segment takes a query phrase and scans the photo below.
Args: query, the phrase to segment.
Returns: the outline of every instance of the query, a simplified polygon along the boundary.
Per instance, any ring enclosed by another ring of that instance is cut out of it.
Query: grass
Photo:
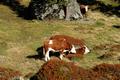
[[[119,3],[117,2],[112,1],[114,0],[99,0],[102,2],[107,5],[112,5],[113,7],[118,6],[119,6]]]
[[[45,61],[37,59],[31,58],[32,59],[27,58],[27,56],[34,55],[36,55],[36,49],[41,46],[43,45],[43,41],[47,39],[51,36],[57,34],[63,34],[71,36],[79,39],[81,38],[85,40],[87,46],[90,48],[91,52],[90,54],[85,55],[83,59],[73,59],[74,62],[80,66],[87,68],[89,68],[96,65],[104,62],[109,63],[119,63],[119,60],[101,60],[97,58],[101,53],[96,50],[93,49],[94,47],[99,45],[102,44],[120,44],[120,33],[119,29],[114,28],[111,26],[115,25],[119,25],[120,19],[116,17],[110,16],[112,17],[107,17],[107,16],[99,12],[93,12],[95,13],[90,12],[89,17],[89,21],[79,20],[81,21],[73,21],[53,20],[44,21],[32,20],[25,20],[20,17],[17,17],[17,14],[8,7],[3,5],[0,5],[0,50],[0,62],[1,66],[6,67],[17,70],[21,71],[23,75],[25,75],[29,73],[34,73],[38,71],[38,70],[44,62]],[[98,52],[99,54],[96,53]]]

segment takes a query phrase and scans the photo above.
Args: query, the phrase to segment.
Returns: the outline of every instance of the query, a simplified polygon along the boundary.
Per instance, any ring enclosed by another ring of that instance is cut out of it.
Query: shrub
[[[98,80],[100,76],[100,75],[95,72],[94,72],[91,70],[87,70],[77,66],[73,63],[71,62],[66,62],[59,60],[55,60],[56,59],[52,60],[48,61],[50,62],[45,63],[35,76],[31,78],[31,80],[35,79],[36,80]]]
[[[120,78],[120,64],[114,64],[116,65],[110,64],[102,64],[98,65],[91,69],[84,69],[75,65],[74,63],[70,62],[65,62],[57,59],[57,60],[55,59],[53,60],[51,60],[44,64],[40,70],[39,69],[38,73],[34,74],[36,75],[34,76],[29,80],[119,80]]]
[[[120,64],[114,64],[116,65],[112,64],[104,64],[106,63],[98,65],[92,69],[93,71],[97,72],[102,75],[102,76],[108,80],[119,80],[120,78]]]
[[[22,74],[18,71],[15,71],[11,69],[8,69],[0,67],[0,80],[6,80],[19,79],[21,75]]]

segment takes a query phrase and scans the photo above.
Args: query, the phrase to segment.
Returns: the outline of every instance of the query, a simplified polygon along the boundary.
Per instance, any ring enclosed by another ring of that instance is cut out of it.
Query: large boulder
[[[81,15],[80,7],[77,1],[75,0],[68,0],[71,1],[67,4],[66,9],[66,20],[75,19],[83,18],[82,13]]]
[[[82,18],[82,13],[81,15],[80,7],[77,1],[78,0],[32,0],[29,7],[31,9],[32,17],[37,19],[42,20],[47,18],[48,19],[52,19],[50,18],[54,19],[52,18],[59,19],[67,19],[65,20],[77,19]]]

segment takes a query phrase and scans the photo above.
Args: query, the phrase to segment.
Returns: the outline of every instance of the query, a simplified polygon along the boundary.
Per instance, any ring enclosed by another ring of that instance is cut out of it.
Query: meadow
[[[120,62],[120,35],[120,28],[113,27],[116,25],[120,25],[120,18],[114,15],[110,16],[108,16],[100,12],[96,11],[89,11],[88,18],[88,19],[72,21],[58,20],[46,20],[42,21],[38,20],[26,20],[20,17],[13,11],[7,6],[0,4],[0,66],[3,67],[12,69],[20,71],[24,75],[28,74],[29,73],[36,73],[41,67],[45,62],[43,60],[32,58],[27,58],[27,56],[36,55],[37,55],[36,49],[42,46],[44,41],[53,35],[60,34],[62,34],[74,37],[80,39],[84,39],[86,44],[90,50],[91,52],[88,54],[83,56],[85,57],[81,59],[77,58],[73,58],[71,61],[78,65],[84,68],[90,68],[94,66],[102,63],[119,64]],[[65,61],[69,61],[71,60],[68,60],[64,58]]]

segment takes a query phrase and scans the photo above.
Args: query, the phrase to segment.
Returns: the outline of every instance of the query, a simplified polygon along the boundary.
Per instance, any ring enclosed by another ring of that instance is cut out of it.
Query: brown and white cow
[[[50,60],[50,56],[49,55],[50,51],[55,52],[59,52],[60,54],[60,56],[59,56],[62,61],[63,56],[65,52],[69,52],[71,48],[71,45],[68,43],[67,43],[65,39],[58,40],[56,39],[50,39],[46,41],[45,40],[43,47],[43,49],[45,57],[45,61],[46,61]]]
[[[45,61],[46,61],[50,60],[50,56],[49,55],[50,51],[56,52],[60,52],[60,59],[62,59],[65,52],[72,53],[76,54],[74,53],[83,54],[81,55],[86,54],[90,51],[89,50],[86,46],[84,42],[82,40],[76,39],[72,37],[64,35],[57,35],[50,37],[50,39],[44,42],[43,48],[44,50],[43,49],[45,57]]]
[[[75,53],[86,54],[91,51],[86,47],[86,46],[83,40],[77,39],[69,36],[63,35],[54,35],[56,36],[52,36],[50,39],[63,40],[65,39],[67,43],[69,43],[72,47],[70,51],[71,53]],[[81,52],[76,52],[79,51]]]

